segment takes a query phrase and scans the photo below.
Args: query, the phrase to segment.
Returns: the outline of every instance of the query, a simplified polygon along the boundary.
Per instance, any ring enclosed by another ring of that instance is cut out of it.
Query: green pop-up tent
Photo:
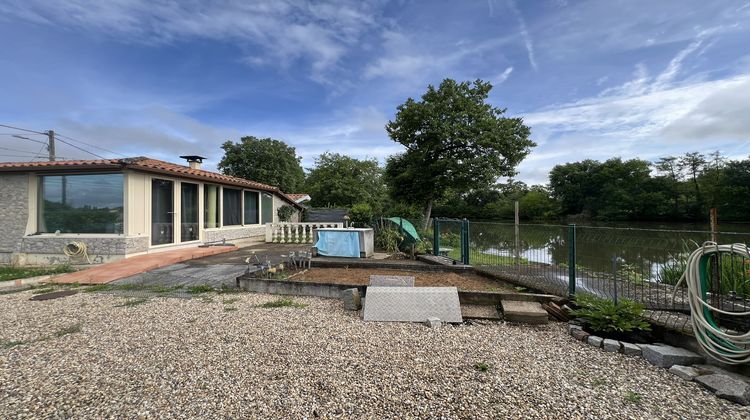
[[[400,249],[409,249],[413,245],[421,240],[415,228],[412,223],[405,219],[400,217],[391,217],[385,219],[396,225],[404,236],[404,239],[400,245]]]

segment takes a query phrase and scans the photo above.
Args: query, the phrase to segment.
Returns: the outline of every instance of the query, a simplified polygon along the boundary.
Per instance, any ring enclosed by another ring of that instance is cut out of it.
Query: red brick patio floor
[[[103,264],[79,271],[54,277],[50,282],[57,283],[103,284],[166,266],[193,259],[234,251],[239,249],[235,246],[215,246],[200,248],[201,247],[185,248],[176,250],[159,252],[131,257],[113,262]]]

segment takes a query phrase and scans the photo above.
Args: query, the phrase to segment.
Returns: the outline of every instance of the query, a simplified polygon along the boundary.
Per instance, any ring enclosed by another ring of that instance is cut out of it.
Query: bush
[[[374,212],[372,208],[369,204],[365,203],[359,203],[361,204],[356,204],[349,210],[348,214],[351,222],[353,226],[360,227],[369,226],[371,223],[374,216]]]
[[[277,214],[281,222],[288,222],[291,220],[291,216],[295,213],[295,208],[289,205],[283,205],[277,210]]]
[[[576,296],[575,301],[580,308],[572,311],[573,315],[584,319],[589,323],[590,327],[594,332],[617,333],[624,333],[638,331],[650,331],[650,324],[642,319],[644,308],[642,304],[631,300],[623,299],[616,304],[611,300],[601,298],[591,295],[581,294]]]
[[[384,250],[389,253],[394,253],[399,251],[399,246],[404,239],[404,237],[398,229],[387,227],[381,227],[377,232],[375,240],[378,247]]]

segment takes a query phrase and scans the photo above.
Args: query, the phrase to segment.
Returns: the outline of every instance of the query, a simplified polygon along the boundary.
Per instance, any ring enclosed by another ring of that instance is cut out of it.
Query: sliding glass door
[[[172,181],[157,179],[152,179],[152,198],[151,203],[152,211],[151,244],[155,245],[174,243],[174,190]]]
[[[181,242],[194,241],[199,239],[199,214],[198,185],[196,184],[182,182],[181,185]]]

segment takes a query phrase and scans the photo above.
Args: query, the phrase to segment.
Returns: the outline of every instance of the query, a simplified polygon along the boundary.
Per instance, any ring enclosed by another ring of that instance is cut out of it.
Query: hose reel
[[[78,241],[74,241],[67,244],[63,247],[63,251],[65,255],[69,257],[71,260],[75,258],[82,260],[87,260],[88,264],[92,264],[92,263],[88,254],[87,245],[83,242]]]

